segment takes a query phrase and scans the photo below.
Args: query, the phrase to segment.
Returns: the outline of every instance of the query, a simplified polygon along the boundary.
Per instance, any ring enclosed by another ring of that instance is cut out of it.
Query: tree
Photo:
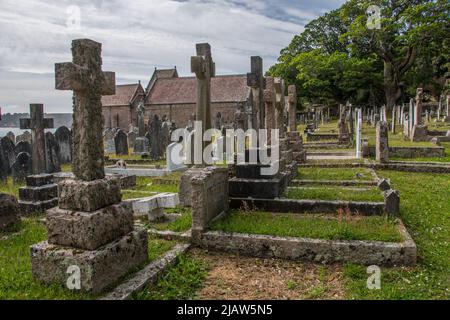
[[[360,47],[366,47],[383,61],[383,84],[387,107],[393,107],[402,94],[406,85],[404,81],[406,73],[413,67],[419,52],[423,51],[427,44],[449,36],[449,3],[445,0],[360,0],[349,0],[340,10],[341,17],[345,23],[349,25],[348,32],[342,36],[350,43],[348,47],[351,53],[357,56],[361,56]],[[367,9],[374,4],[379,6],[381,10],[381,29],[368,29],[367,24]]]

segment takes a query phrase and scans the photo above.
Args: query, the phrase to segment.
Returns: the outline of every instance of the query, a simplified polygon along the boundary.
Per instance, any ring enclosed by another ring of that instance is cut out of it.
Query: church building
[[[103,112],[105,120],[105,127],[118,127],[128,131],[129,124],[137,125],[136,110],[143,97],[146,111],[146,122],[156,114],[161,118],[165,115],[168,120],[175,123],[177,127],[185,127],[195,115],[197,91],[197,81],[195,77],[179,77],[177,69],[155,69],[142,97],[141,85],[127,85],[117,86],[115,95],[102,98]],[[247,74],[240,75],[219,75],[211,79],[211,116],[214,126],[214,120],[219,112],[223,123],[232,123],[239,104],[250,105],[252,100],[251,90],[247,85]]]

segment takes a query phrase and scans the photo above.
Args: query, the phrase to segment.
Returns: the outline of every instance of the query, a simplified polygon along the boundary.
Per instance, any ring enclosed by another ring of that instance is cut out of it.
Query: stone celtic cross
[[[261,57],[257,56],[251,56],[251,73],[247,73],[247,86],[252,89],[253,97],[252,124],[253,129],[260,129],[264,127],[265,123],[264,96],[265,83],[265,79],[263,73],[263,61]]]
[[[54,127],[53,119],[49,118],[44,118],[43,104],[30,104],[30,118],[26,119],[20,119],[20,129],[31,129],[32,134],[32,170],[33,174],[40,174],[46,172],[45,143],[45,129],[49,129]]]
[[[88,39],[81,39],[72,41],[72,48],[73,62],[63,63],[57,63],[55,66],[56,89],[61,90],[73,90],[74,94],[73,103],[74,103],[73,128],[73,155],[72,168],[76,178],[86,181],[91,181],[105,178],[104,167],[104,154],[102,132],[103,125],[101,95],[115,95],[115,72],[102,72],[101,44]]]
[[[215,64],[212,59],[211,46],[207,43],[196,44],[196,50],[197,56],[191,57],[191,72],[196,74],[197,82],[197,92],[196,115],[196,121],[202,121],[203,132],[212,127],[211,118],[211,77],[215,77]]]

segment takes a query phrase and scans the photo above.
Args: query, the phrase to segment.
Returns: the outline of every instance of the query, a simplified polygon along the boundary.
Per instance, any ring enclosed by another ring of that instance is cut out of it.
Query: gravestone
[[[134,150],[135,142],[136,142],[137,134],[133,131],[129,131],[127,135],[129,149],[130,148]]]
[[[105,151],[105,153],[110,154],[114,154],[116,153],[114,137],[115,137],[116,130],[111,128],[109,128],[104,131],[103,136]]]
[[[168,122],[166,121],[162,123],[161,132],[161,150],[162,152],[161,156],[164,156],[166,152],[165,152],[170,142],[170,126]]]
[[[263,61],[261,57],[257,56],[251,56],[251,72],[247,74],[247,86],[251,88],[253,100],[251,114],[252,129],[256,129],[256,130],[264,128],[265,122],[264,90],[266,85],[265,80],[263,73]]]
[[[16,139],[16,143],[19,143],[21,141],[25,141],[31,144],[32,142],[32,136],[30,132],[28,131],[26,131],[22,134],[17,136]]]
[[[8,174],[6,170],[5,169],[8,164],[8,160],[7,159],[3,153],[3,152],[1,148],[1,143],[0,145],[0,181],[3,181],[7,179]]]
[[[381,163],[388,162],[389,158],[388,132],[388,126],[386,122],[381,121],[377,123],[376,132],[376,161],[380,162]]]
[[[74,90],[74,111],[73,138],[74,142],[73,171],[75,178],[61,181],[58,186],[59,207],[47,211],[46,222],[48,240],[32,246],[30,251],[33,276],[42,283],[66,285],[68,277],[67,272],[68,266],[77,266],[80,270],[81,291],[98,294],[147,261],[148,257],[148,236],[145,230],[134,231],[132,208],[121,202],[120,178],[113,176],[105,177],[104,166],[102,131],[102,111],[101,96],[115,94],[115,73],[102,72],[101,44],[87,39],[72,41],[73,63],[56,64],[56,88],[60,90]]]
[[[72,135],[70,130],[65,126],[60,126],[56,131],[54,135],[57,144],[59,148],[58,157],[60,163],[62,164],[71,163],[72,155]]]
[[[10,226],[20,221],[19,216],[20,212],[17,200],[14,196],[3,193],[0,193],[0,232],[7,230]]]
[[[15,147],[15,155],[17,156],[19,153],[24,152],[28,153],[31,157],[32,151],[31,144],[27,141],[19,141]]]
[[[212,58],[210,45],[207,43],[196,44],[196,49],[197,55],[192,57],[191,58],[191,72],[196,74],[197,84],[196,114],[196,121],[200,121],[201,123],[203,133],[212,127],[211,118],[211,78],[215,76],[215,64]],[[207,143],[203,141],[199,141],[195,143],[200,143],[201,147],[201,151],[203,151]],[[205,163],[202,155],[201,159],[203,164]],[[152,146],[152,153],[153,151],[153,144]]]
[[[145,135],[145,107],[143,103],[141,102],[138,107],[137,113],[138,131],[138,137],[144,137]]]
[[[237,109],[235,113],[234,114],[234,130],[241,129],[245,132],[248,128],[248,116],[246,112],[245,113],[245,108],[244,103],[240,102],[237,105]]]
[[[123,155],[129,155],[128,142],[128,138],[125,132],[120,129],[116,132],[114,139],[116,155],[122,156]]]
[[[155,114],[153,117],[151,122],[149,126],[150,128],[149,133],[150,151],[150,155],[152,160],[156,160],[160,159],[161,155],[161,131],[162,127],[161,122],[158,116]]]
[[[45,134],[46,144],[45,142],[46,154],[45,158],[46,160],[46,173],[53,173],[60,172],[61,170],[59,155],[60,151],[59,146],[52,132],[48,132]]]
[[[10,131],[6,134],[6,138],[7,137],[12,141],[15,146],[16,143],[16,138],[14,133]]]
[[[222,128],[223,122],[222,116],[220,112],[219,112],[217,113],[216,114],[214,124],[214,128],[220,130]]]
[[[6,161],[4,163],[4,169],[7,174],[11,174],[11,168],[14,162],[16,157],[15,152],[15,146],[13,142],[12,142],[10,138],[5,136],[6,137],[1,138],[0,141],[0,152],[2,152]]]
[[[31,157],[28,153],[24,152],[20,152],[17,156],[15,161],[12,166],[12,177],[14,182],[17,183],[21,183],[25,181],[26,177],[32,174],[32,161]]]
[[[272,77],[267,77],[266,80],[266,89],[264,90],[265,112],[266,119],[265,120],[265,127],[267,130],[271,130],[276,128],[275,117],[275,111],[276,95],[274,85],[274,78]],[[268,141],[270,144],[270,139],[271,135],[269,133],[268,137],[269,141]]]
[[[423,88],[417,88],[416,95],[416,100],[414,112],[414,125],[421,125],[422,123],[422,115],[423,95]]]
[[[297,99],[296,86],[291,84],[288,88],[288,94],[289,114],[289,130],[292,132],[297,131],[296,115],[297,113]]]
[[[33,174],[38,174],[42,173],[46,171],[46,163],[45,132],[44,132],[46,128],[53,128],[53,119],[49,118],[44,118],[43,104],[30,104],[30,119],[20,119],[20,129],[31,129],[32,160],[33,162]]]

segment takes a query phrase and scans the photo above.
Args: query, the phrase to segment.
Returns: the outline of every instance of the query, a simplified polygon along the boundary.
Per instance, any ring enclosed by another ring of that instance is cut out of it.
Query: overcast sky
[[[90,38],[103,44],[103,70],[116,72],[117,84],[142,82],[144,86],[148,83],[154,68],[170,68],[176,65],[180,75],[190,75],[190,58],[195,52],[195,42],[210,42],[218,74],[247,73],[250,67],[250,56],[259,55],[263,57],[265,71],[275,62],[281,49],[288,45],[294,35],[300,33],[307,22],[328,11],[339,7],[345,0],[181,0],[177,1],[161,0],[116,0],[106,1],[98,0],[60,1],[46,0],[0,0],[0,105],[3,113],[28,112],[30,103],[44,103],[45,112],[71,112],[71,92],[54,90],[54,63],[71,61],[70,45],[73,38]]]

